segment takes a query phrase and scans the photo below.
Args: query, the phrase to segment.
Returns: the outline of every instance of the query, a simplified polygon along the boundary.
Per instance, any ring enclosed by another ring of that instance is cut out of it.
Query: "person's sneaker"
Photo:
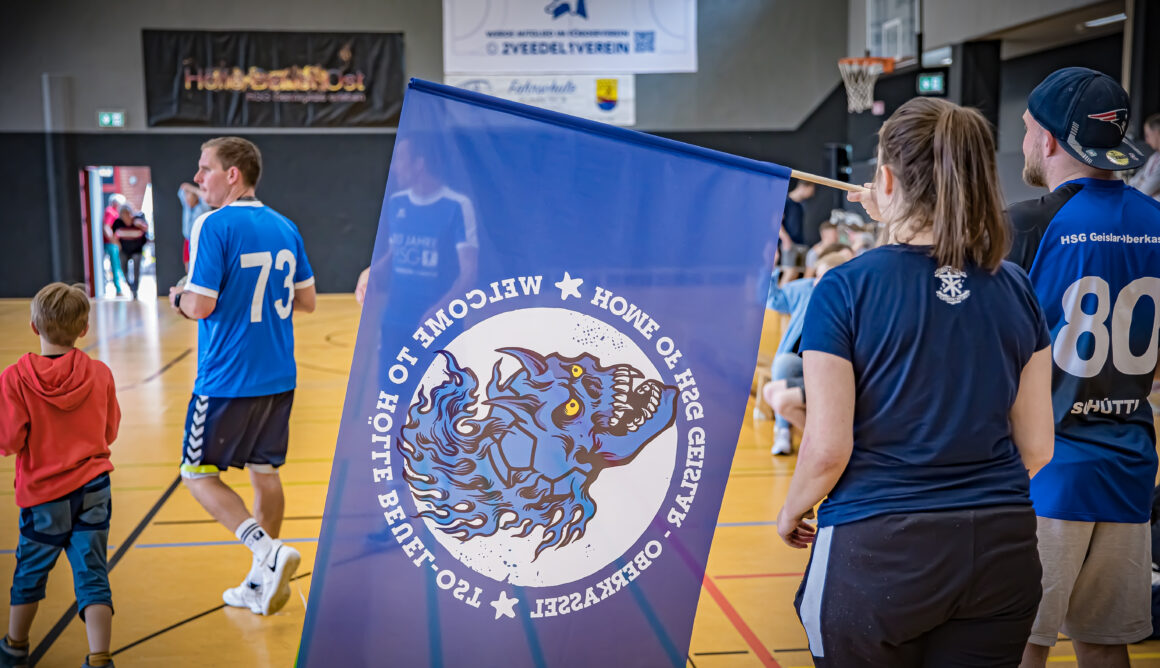
[[[24,668],[28,666],[29,652],[27,648],[19,649],[9,645],[7,636],[0,637],[0,666],[7,668]]]
[[[108,663],[100,668],[115,668],[115,664],[112,660]],[[88,661],[87,656],[85,662],[81,668],[94,668]]]
[[[294,548],[286,545],[279,540],[275,540],[274,545],[264,562],[262,569],[263,579],[259,592],[260,614],[270,615],[275,613],[284,607],[290,596],[289,582],[300,564],[300,553]]]
[[[771,454],[776,455],[788,455],[792,453],[792,447],[791,430],[787,428],[775,428],[774,433],[774,442],[771,450]]]
[[[261,614],[260,585],[250,583],[247,578],[238,586],[225,590],[222,595],[222,599],[225,604],[232,607],[246,608],[257,614]]]

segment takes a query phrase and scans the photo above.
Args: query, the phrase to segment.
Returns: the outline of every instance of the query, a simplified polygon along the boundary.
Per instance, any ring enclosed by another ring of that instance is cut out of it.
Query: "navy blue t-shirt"
[[[1011,436],[1009,414],[1017,393],[1021,372],[1033,353],[1051,345],[1044,317],[1028,277],[1018,266],[1005,261],[996,274],[969,265],[963,272],[936,265],[928,247],[893,245],[878,248],[827,272],[814,289],[806,315],[800,350],[826,352],[851,361],[855,377],[854,444],[848,467],[819,510],[819,526],[837,525],[886,514],[1015,504],[1030,505],[1029,477]],[[809,398],[811,402],[825,401],[823,395]]]

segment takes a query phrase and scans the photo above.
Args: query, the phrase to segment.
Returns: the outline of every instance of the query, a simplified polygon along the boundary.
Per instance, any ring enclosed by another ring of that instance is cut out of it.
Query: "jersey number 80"
[[[1160,325],[1160,278],[1144,277],[1132,281],[1119,292],[1114,304],[1110,301],[1110,286],[1104,279],[1096,276],[1085,276],[1071,284],[1064,293],[1062,301],[1063,312],[1066,324],[1060,329],[1053,346],[1053,358],[1057,366],[1069,374],[1082,378],[1094,377],[1104,369],[1110,351],[1114,368],[1125,375],[1151,374],[1156,367],[1158,357],[1157,338]],[[1153,320],[1150,339],[1146,348],[1138,356],[1132,353],[1129,337],[1136,305],[1142,297],[1148,297],[1153,303]],[[1093,351],[1089,359],[1081,359],[1078,348],[1080,336],[1089,332],[1094,340]],[[1081,306],[1084,296],[1095,295],[1096,305],[1094,313],[1086,313]],[[1111,317],[1110,330],[1106,323],[1110,312]]]

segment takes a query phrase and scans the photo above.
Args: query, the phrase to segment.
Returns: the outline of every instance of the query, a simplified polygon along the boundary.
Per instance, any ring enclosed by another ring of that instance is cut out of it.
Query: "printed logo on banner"
[[[403,470],[386,474],[385,479],[404,479],[411,497],[391,491],[377,498],[391,531],[414,565],[430,575],[447,596],[475,608],[491,605],[494,620],[549,617],[582,612],[616,594],[646,571],[665,549],[664,541],[680,528],[695,499],[705,455],[705,430],[695,424],[705,416],[693,370],[683,363],[679,347],[644,305],[566,272],[553,284],[559,292],[559,305],[545,306],[540,295],[545,276],[522,276],[494,282],[442,304],[411,337],[420,344],[399,349],[369,421],[372,442],[393,443]],[[422,374],[410,397],[396,392],[415,374]],[[543,286],[553,305],[556,290]],[[459,326],[478,320],[464,331]]]
[[[566,15],[573,15],[588,19],[585,0],[576,0],[574,3],[563,0],[552,0],[544,10],[552,16],[554,20]]]
[[[596,91],[597,105],[601,110],[610,111],[616,107],[618,95],[618,83],[617,79],[596,79]]]

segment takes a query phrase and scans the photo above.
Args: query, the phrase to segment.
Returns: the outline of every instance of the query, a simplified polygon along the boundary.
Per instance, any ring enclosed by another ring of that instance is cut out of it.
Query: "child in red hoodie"
[[[74,342],[88,330],[89,300],[82,289],[55,282],[38,291],[31,304],[31,327],[41,340],[41,355],[28,353],[0,374],[0,455],[16,454],[15,495],[20,511],[18,557],[13,579],[8,633],[0,643],[0,666],[27,666],[30,628],[40,600],[44,598],[47,577],[62,549],[72,566],[78,609],[87,629],[90,651],[83,666],[111,666],[110,645],[112,606],[106,563],[111,500],[108,472],[112,470],[109,445],[116,437],[121,416],[109,367],[74,348]]]

